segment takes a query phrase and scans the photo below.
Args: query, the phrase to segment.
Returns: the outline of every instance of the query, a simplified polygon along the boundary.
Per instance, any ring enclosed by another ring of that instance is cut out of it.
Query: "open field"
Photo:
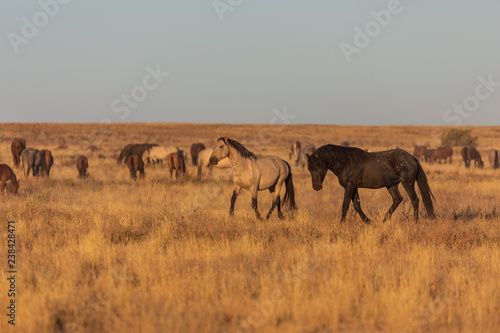
[[[327,174],[322,192],[312,190],[309,172],[292,168],[299,210],[293,215],[285,211],[285,218],[256,221],[250,206],[250,195],[243,191],[237,200],[234,219],[227,216],[232,188],[227,170],[214,170],[214,180],[195,180],[195,167],[188,163],[188,180],[171,182],[164,166],[146,167],[146,180],[132,181],[125,166],[115,164],[119,151],[127,143],[155,142],[188,150],[192,142],[203,142],[208,146],[214,145],[217,134],[228,134],[258,155],[274,154],[287,159],[292,139],[317,145],[349,141],[352,145],[377,151],[398,146],[411,152],[415,144],[437,143],[436,135],[442,128],[422,127],[295,126],[275,127],[260,125],[123,124],[110,126],[65,124],[0,124],[0,162],[13,166],[10,145],[13,137],[25,137],[28,147],[51,149],[55,160],[50,179],[24,179],[21,169],[13,169],[21,180],[19,195],[3,197],[0,212],[2,223],[0,265],[3,271],[0,286],[1,332],[363,332],[497,332],[500,322],[500,171],[489,168],[486,152],[491,148],[500,149],[500,128],[487,127],[473,128],[473,134],[479,136],[479,149],[486,163],[483,170],[465,170],[456,148],[452,165],[423,165],[436,200],[437,220],[422,219],[415,224],[407,195],[390,222],[382,223],[381,219],[392,202],[386,190],[360,190],[361,206],[374,223],[365,226],[350,207],[347,223],[339,224],[343,190],[332,173]],[[6,310],[8,284],[5,278],[7,263],[7,220],[16,221],[17,257],[17,312],[16,327],[7,324]],[[76,157],[81,154],[88,156],[90,178],[83,180],[77,178]],[[259,208],[262,214],[269,210],[271,197],[267,191],[259,193]]]

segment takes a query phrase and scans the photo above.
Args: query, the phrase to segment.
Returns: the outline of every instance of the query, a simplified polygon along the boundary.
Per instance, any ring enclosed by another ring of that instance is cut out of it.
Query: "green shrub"
[[[443,133],[441,137],[441,144],[444,146],[464,146],[471,145],[476,146],[478,142],[478,136],[472,137],[471,134],[472,130],[467,130],[455,128],[451,128],[451,129]]]

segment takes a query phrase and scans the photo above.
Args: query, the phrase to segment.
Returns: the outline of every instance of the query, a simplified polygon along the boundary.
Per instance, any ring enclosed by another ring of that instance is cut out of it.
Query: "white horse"
[[[145,151],[143,155],[142,156],[143,161],[145,161],[147,165],[148,164],[163,163],[163,159],[164,160],[166,161],[168,156],[173,153],[177,153],[179,151],[178,147],[172,146],[154,146]]]
[[[212,175],[212,170],[214,167],[219,169],[223,169],[232,168],[228,158],[224,158],[215,165],[210,164],[210,159],[213,149],[205,149],[200,151],[198,155],[198,178],[202,177],[204,173],[210,176]]]
[[[238,194],[242,188],[250,191],[252,198],[252,206],[258,219],[261,219],[257,205],[257,192],[268,189],[273,196],[272,206],[265,218],[269,218],[276,206],[278,210],[278,217],[283,218],[281,211],[281,204],[288,203],[291,209],[296,209],[294,188],[293,183],[291,169],[288,163],[280,158],[275,156],[266,156],[258,158],[239,143],[225,136],[218,139],[210,158],[210,163],[216,165],[225,158],[228,158],[233,170],[233,178],[234,186],[229,214],[234,216],[234,207]],[[286,192],[282,202],[280,199],[280,194],[283,183],[286,185]]]
[[[292,143],[291,150],[289,157],[291,161],[297,161],[297,158],[298,160],[301,149],[301,142],[297,140]]]

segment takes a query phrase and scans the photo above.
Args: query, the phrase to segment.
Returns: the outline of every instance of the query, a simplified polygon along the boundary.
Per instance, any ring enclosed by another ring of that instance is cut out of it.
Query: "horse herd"
[[[447,146],[439,147],[435,149],[429,149],[424,146],[415,146],[413,156],[421,162],[424,161],[431,164],[436,162],[440,164],[443,162],[451,164],[452,160],[453,151],[451,147]],[[461,150],[461,156],[464,162],[465,168],[470,168],[472,160],[474,162],[474,167],[483,169],[484,163],[482,160],[481,155],[474,146],[464,146]],[[488,156],[490,166],[494,169],[500,168],[500,151],[495,149],[491,149]]]
[[[298,167],[307,167],[311,176],[312,188],[317,191],[321,190],[327,171],[332,171],[337,177],[344,190],[341,221],[345,220],[350,201],[365,224],[371,221],[364,213],[361,208],[358,188],[378,189],[386,187],[394,201],[385,215],[384,221],[389,220],[403,199],[398,187],[400,183],[408,194],[413,207],[415,221],[419,218],[419,199],[415,190],[415,183],[418,184],[424,206],[430,219],[435,217],[432,193],[420,162],[425,161],[431,163],[452,162],[453,151],[451,147],[440,147],[436,149],[428,149],[423,146],[416,146],[412,155],[400,148],[371,153],[351,146],[345,141],[340,146],[328,144],[317,148],[312,145],[303,146],[299,141],[293,141],[288,159]],[[289,163],[277,156],[264,156],[259,158],[240,143],[226,136],[218,138],[213,149],[208,149],[201,143],[193,143],[190,150],[192,164],[198,167],[198,177],[205,173],[211,173],[212,168],[232,169],[233,190],[230,202],[229,214],[234,216],[234,206],[241,189],[246,189],[251,193],[252,201],[251,206],[257,218],[261,219],[257,203],[257,192],[267,190],[272,194],[271,207],[265,218],[269,218],[275,208],[279,218],[284,218],[281,207],[286,206],[292,211],[297,209],[292,171]],[[140,144],[129,144],[122,149],[117,160],[118,165],[125,162],[130,172],[130,177],[136,180],[138,172],[141,179],[145,176],[145,165],[167,163],[171,178],[174,171],[176,178],[186,174],[187,153],[174,146],[161,146],[157,144],[144,143]],[[54,160],[50,151],[26,147],[26,140],[16,137],[10,144],[15,167],[22,165],[25,176],[29,176],[30,170],[34,178],[39,175],[48,177]],[[5,164],[0,164],[0,191],[4,189],[9,181],[14,194],[18,193],[19,181],[11,168]],[[465,146],[461,152],[465,165],[468,169],[472,160],[479,169],[484,166],[479,153],[474,146]],[[87,177],[88,159],[84,156],[78,156],[76,166],[80,177]],[[499,150],[492,150],[489,157],[492,168],[499,168]],[[285,193],[281,199],[281,190],[284,185]]]

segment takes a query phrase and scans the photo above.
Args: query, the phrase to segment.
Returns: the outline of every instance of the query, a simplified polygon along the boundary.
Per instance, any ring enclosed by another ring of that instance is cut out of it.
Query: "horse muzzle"
[[[209,160],[210,165],[217,165],[218,163],[218,161],[216,157],[211,157]]]
[[[323,190],[322,189],[322,185],[320,184],[316,185],[318,184],[313,184],[313,189],[317,191]]]

